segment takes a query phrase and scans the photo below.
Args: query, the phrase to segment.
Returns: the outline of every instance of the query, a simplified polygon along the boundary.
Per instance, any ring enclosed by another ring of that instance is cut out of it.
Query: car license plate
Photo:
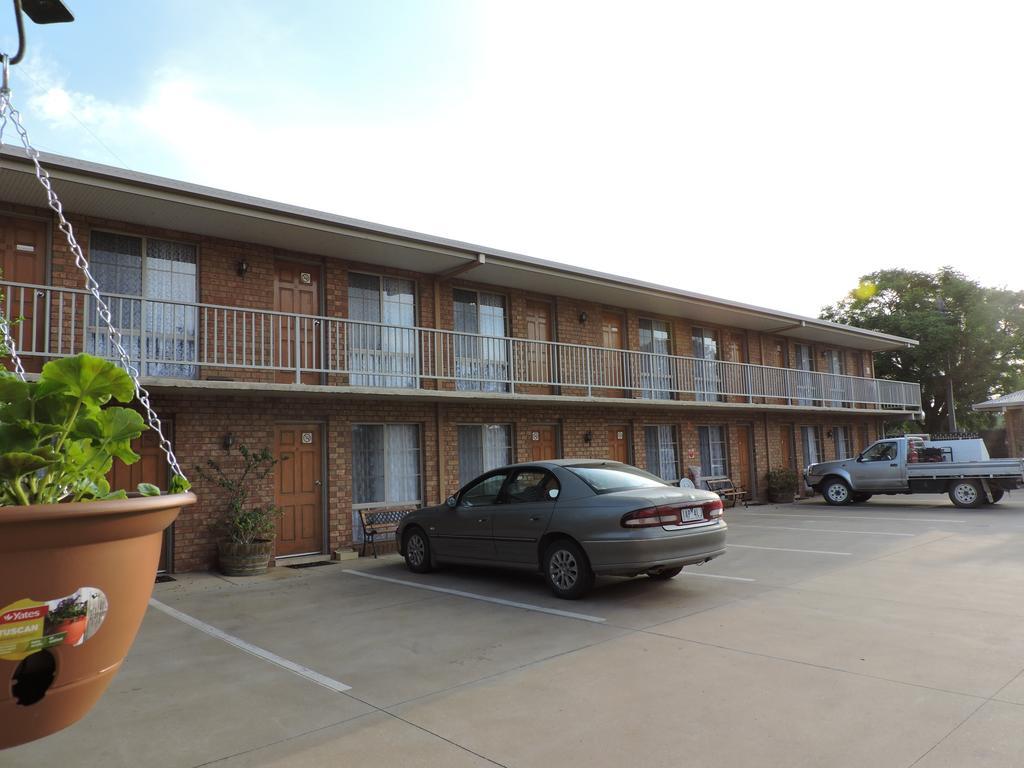
[[[690,522],[703,520],[703,509],[699,506],[694,508],[686,508],[682,509],[682,522]]]

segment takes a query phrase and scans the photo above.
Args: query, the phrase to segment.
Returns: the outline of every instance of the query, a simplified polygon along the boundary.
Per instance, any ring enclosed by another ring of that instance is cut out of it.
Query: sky
[[[845,295],[865,273],[893,267],[931,271],[948,264],[986,285],[1024,289],[1024,195],[1023,4],[1016,2],[707,2],[472,0],[288,0],[65,0],[77,22],[58,26],[27,25],[29,57],[11,71],[13,97],[37,146],[48,151],[811,316]],[[13,21],[0,3],[0,50],[14,49]]]

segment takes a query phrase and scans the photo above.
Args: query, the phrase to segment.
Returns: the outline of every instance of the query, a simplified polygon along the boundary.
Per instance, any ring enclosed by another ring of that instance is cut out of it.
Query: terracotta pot
[[[81,640],[86,630],[88,619],[85,615],[83,617],[63,621],[56,625],[55,631],[66,633],[65,637],[62,643],[64,645],[74,646]]]
[[[260,539],[250,544],[242,544],[224,540],[218,542],[219,565],[223,574],[230,576],[247,576],[263,574],[267,571],[273,548],[273,541]]]
[[[196,503],[193,493],[138,498],[122,500],[0,508],[0,609],[22,601],[46,602],[64,598],[86,588],[106,597],[90,631],[83,625],[84,641],[79,645],[58,644],[33,653],[22,661],[0,658],[0,750],[40,738],[75,723],[89,711],[113,679],[134,640],[152,592],[164,530],[176,519],[181,507]],[[20,617],[11,611],[0,615],[0,630],[17,626]],[[32,609],[41,617],[47,610],[45,606]],[[43,618],[37,620],[42,635]]]

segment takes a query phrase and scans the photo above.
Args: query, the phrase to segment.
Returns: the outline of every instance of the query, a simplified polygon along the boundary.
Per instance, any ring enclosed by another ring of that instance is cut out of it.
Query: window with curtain
[[[814,393],[814,378],[812,374],[813,368],[813,358],[810,346],[805,344],[795,344],[795,367],[799,372],[795,374],[797,401],[797,405],[811,405]]]
[[[670,425],[654,425],[645,427],[646,467],[647,471],[669,482],[675,482],[679,479],[678,446],[675,427]]]
[[[824,352],[825,364],[825,371],[836,376],[842,376],[844,372],[843,358],[842,353],[837,350],[827,350]],[[827,406],[836,407],[841,406],[842,402],[841,398],[845,397],[844,384],[842,379],[830,377],[825,377],[827,381],[825,386],[826,390],[830,392],[834,398],[839,398],[827,402]]]
[[[639,322],[639,333],[640,351],[645,354],[632,357],[639,369],[641,388],[641,397],[645,399],[671,399],[673,387],[671,372],[671,342],[669,324],[663,321],[641,318]]]
[[[695,396],[698,401],[716,401],[720,399],[719,392],[720,373],[718,364],[719,356],[719,346],[717,334],[713,331],[695,326],[692,331],[692,338],[693,354],[696,359],[695,364]]]
[[[197,247],[191,244],[95,231],[90,234],[89,258],[93,274],[99,284],[115,325],[122,333],[122,342],[134,364],[139,365],[145,352],[144,375],[188,378],[196,376],[197,296]],[[116,354],[111,347],[94,302],[90,300],[87,352],[110,358]]]
[[[454,312],[456,384],[458,390],[490,391],[507,392],[509,376],[506,301],[502,295],[458,289],[454,291]]]
[[[700,426],[698,430],[700,452],[701,470],[702,476],[718,476],[729,475],[728,470],[726,436],[726,428],[721,426]]]
[[[804,467],[823,461],[822,452],[822,444],[820,432],[820,428],[813,426],[802,426],[801,433],[803,448]]]
[[[854,454],[852,442],[852,429],[846,426],[833,427],[833,435],[835,443],[836,458],[839,460],[844,459],[851,458]]]
[[[417,387],[418,351],[416,324],[415,284],[413,280],[349,273],[348,308],[350,321],[347,325],[347,356],[351,385],[358,386],[400,387],[408,388]]]
[[[369,507],[405,504],[416,505],[422,504],[422,486],[420,428],[414,424],[355,424],[353,429],[352,463],[353,527],[355,541],[362,541],[361,524],[356,510]]]
[[[463,486],[486,471],[512,463],[512,430],[510,425],[498,424],[480,424],[476,425],[459,425],[458,433],[459,485]]]

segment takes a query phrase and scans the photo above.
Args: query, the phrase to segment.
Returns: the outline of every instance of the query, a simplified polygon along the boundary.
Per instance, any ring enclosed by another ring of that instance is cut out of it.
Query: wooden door
[[[625,355],[615,351],[602,352],[602,364],[597,368],[602,382],[610,386],[595,392],[598,396],[611,397],[625,397],[627,393],[625,387],[627,383]],[[614,312],[604,311],[601,318],[602,339],[601,346],[607,350],[625,350],[625,320],[623,315]]]
[[[529,431],[530,449],[530,461],[536,461],[558,459],[557,427],[550,425],[531,426]]]
[[[321,466],[322,437],[320,424],[283,424],[275,427],[275,456],[278,460],[275,470],[275,503],[282,513],[278,519],[276,552],[277,556],[319,553],[323,551],[322,471]]]
[[[782,467],[796,471],[795,458],[794,431],[793,425],[780,425],[780,438]]]
[[[47,231],[45,222],[12,217],[0,217],[0,279],[11,282],[44,285],[46,278],[46,239]],[[11,329],[26,371],[39,372],[46,359],[37,354],[45,351],[45,294],[41,289],[3,287],[3,309],[7,317],[22,318],[20,323]]]
[[[629,462],[629,442],[628,438],[629,432],[628,427],[624,425],[608,426],[608,458],[612,460],[628,464]]]
[[[738,425],[732,429],[735,436],[734,446],[735,452],[730,465],[733,469],[732,477],[734,481],[750,493],[751,498],[756,495],[756,477],[753,471],[752,450],[752,425]]]
[[[277,381],[287,383],[298,381],[309,384],[320,383],[321,375],[315,372],[304,372],[297,380],[295,371],[298,365],[305,369],[323,367],[320,359],[318,337],[321,330],[319,321],[309,316],[320,316],[320,268],[314,265],[282,261],[276,261],[275,266],[274,310],[290,314],[277,317],[275,324],[275,336],[274,365],[288,370],[277,372]]]
[[[528,344],[525,357],[526,370],[524,372],[526,381],[545,384],[535,388],[538,393],[551,393],[554,369],[551,344],[539,343],[537,344]],[[540,342],[552,342],[551,305],[542,301],[528,300],[525,307],[526,335],[528,340]]]
[[[112,490],[136,491],[140,483],[150,483],[166,491],[170,480],[169,469],[157,435],[153,430],[148,430],[132,443],[132,449],[141,456],[139,461],[129,466],[116,458],[107,478]],[[167,571],[171,569],[171,546],[174,524],[165,531],[162,541],[158,571]],[[161,421],[161,428],[169,439],[173,439],[173,423],[166,419]]]

